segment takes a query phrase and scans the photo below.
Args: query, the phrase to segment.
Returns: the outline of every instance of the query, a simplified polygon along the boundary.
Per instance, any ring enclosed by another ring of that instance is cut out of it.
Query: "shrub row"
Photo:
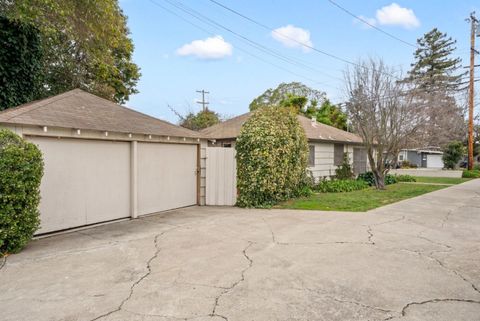
[[[465,178],[480,178],[480,170],[474,169],[472,170],[464,170],[462,173],[462,177]]]
[[[373,172],[369,171],[358,175],[358,176],[357,180],[361,180],[366,182],[369,186],[375,186],[375,180]],[[385,177],[385,185],[389,185],[392,184],[397,183],[397,179],[396,176],[389,174],[388,173]]]
[[[410,175],[405,174],[403,175],[395,175],[397,182],[416,182],[416,178]]]
[[[364,189],[370,186],[365,182],[366,181],[349,179],[343,180],[337,180],[323,180],[318,183],[314,188],[316,190],[323,193],[328,193],[349,192]]]

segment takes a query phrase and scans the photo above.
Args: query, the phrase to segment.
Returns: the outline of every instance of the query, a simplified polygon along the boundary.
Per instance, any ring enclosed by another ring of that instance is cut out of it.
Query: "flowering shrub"
[[[251,117],[243,125],[235,145],[237,162],[237,184],[238,196],[237,205],[243,207],[264,207],[273,205],[280,201],[309,193],[307,172],[308,156],[308,146],[305,134],[293,110],[286,108],[265,107],[254,111]]]

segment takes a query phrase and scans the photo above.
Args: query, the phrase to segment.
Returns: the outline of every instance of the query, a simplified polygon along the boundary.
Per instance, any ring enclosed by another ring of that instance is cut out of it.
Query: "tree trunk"
[[[385,190],[385,176],[383,172],[384,171],[379,171],[375,169],[371,172],[373,172],[375,180],[375,185],[377,189]]]

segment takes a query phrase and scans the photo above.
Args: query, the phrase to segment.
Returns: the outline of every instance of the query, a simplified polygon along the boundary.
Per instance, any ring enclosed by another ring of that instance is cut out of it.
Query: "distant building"
[[[443,168],[444,164],[442,159],[443,153],[439,148],[433,147],[426,147],[428,148],[410,149],[402,149],[398,156],[398,164],[400,165],[405,162],[417,167],[426,168]]]

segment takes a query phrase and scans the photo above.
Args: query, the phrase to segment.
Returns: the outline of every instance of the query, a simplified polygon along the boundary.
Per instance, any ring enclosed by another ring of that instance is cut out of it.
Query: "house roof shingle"
[[[202,137],[198,133],[175,125],[122,106],[79,89],[75,89],[59,95],[32,102],[0,112],[0,123],[46,126],[81,129],[118,132],[196,138]]]
[[[362,139],[358,135],[318,122],[314,122],[310,119],[302,115],[297,115],[298,119],[305,131],[308,140],[343,142],[350,143],[362,143]],[[213,126],[207,128],[201,131],[203,135],[211,139],[232,139],[237,137],[244,122],[250,118],[251,113],[246,113]]]

